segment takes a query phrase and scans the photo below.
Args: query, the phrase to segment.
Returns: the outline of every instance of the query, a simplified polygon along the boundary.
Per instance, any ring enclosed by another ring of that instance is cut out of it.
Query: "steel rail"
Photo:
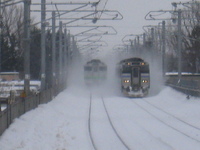
[[[168,115],[176,119],[185,124],[187,124],[187,125],[200,131],[200,128],[193,125],[175,116],[166,111],[151,103],[145,100],[143,101],[145,102],[157,109],[162,112],[163,112]]]
[[[106,113],[110,124],[113,130],[117,136],[118,138],[125,147],[127,150],[131,150],[131,148],[129,148],[129,147],[121,137],[118,133],[113,124],[110,116],[108,112],[107,108],[105,104],[104,99],[105,98],[101,97],[102,102]]]
[[[152,113],[144,107],[134,101],[133,101],[129,100],[136,105],[144,111],[150,115],[154,118],[156,119],[165,125],[177,132],[195,141],[199,143],[200,143],[200,140],[197,139],[183,132],[175,127],[174,127],[171,125],[167,123],[161,119],[157,116]]]
[[[94,141],[91,130],[91,119],[92,105],[92,94],[90,94],[90,100],[89,105],[89,109],[88,122],[88,127],[89,135],[92,145],[95,150],[98,150],[94,142]]]

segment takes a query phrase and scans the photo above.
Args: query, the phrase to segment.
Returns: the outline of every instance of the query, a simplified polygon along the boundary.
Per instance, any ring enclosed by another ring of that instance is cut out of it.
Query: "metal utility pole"
[[[3,20],[2,11],[2,7],[1,0],[0,1],[0,73],[2,69],[1,68],[1,62],[2,62],[1,58],[2,44],[1,45],[2,41],[2,32]]]
[[[45,22],[46,16],[46,0],[41,0],[41,90],[44,90],[46,87],[46,65],[45,67],[46,63],[45,65],[46,59],[46,38],[45,34],[46,20]]]
[[[63,48],[62,41],[63,43],[62,36],[62,21],[60,21],[59,24],[59,83],[62,84],[62,68],[63,70],[62,65],[62,59],[63,55],[62,52]]]
[[[67,56],[67,29],[65,27],[64,32],[64,48],[65,56]],[[66,61],[66,60],[65,59],[65,61]]]
[[[56,83],[56,66],[55,68],[56,60],[55,52],[56,50],[56,22],[55,15],[55,11],[53,11],[52,14],[52,87],[55,87]]]
[[[67,35],[67,59],[68,57],[67,62],[68,65],[67,66],[69,71],[69,69],[71,61],[71,36],[69,32]]]
[[[181,66],[182,54],[182,48],[181,44],[182,40],[181,27],[182,22],[181,21],[181,14],[182,12],[179,8],[178,13],[178,78],[180,83],[181,78],[182,64]]]
[[[137,36],[137,43],[138,47],[140,43],[140,38],[141,37]]]
[[[31,0],[24,0],[24,88],[26,95],[28,95],[30,91],[30,10]]]
[[[146,35],[147,34],[143,33],[143,43],[144,47],[146,43]]]
[[[154,32],[154,28],[151,28],[151,36],[152,48],[153,50],[155,48],[154,44],[155,40]]]
[[[75,43],[75,39],[73,35],[72,37],[72,48],[71,46],[72,52],[72,57],[75,57],[76,55]]]
[[[165,75],[166,70],[165,66],[166,68],[165,63],[165,57],[166,45],[166,41],[165,37],[166,33],[164,32],[166,32],[165,27],[165,21],[162,21],[162,62],[163,76]]]
[[[68,70],[67,65],[67,58],[68,60],[67,55],[67,30],[65,27],[64,32],[64,62],[63,60],[64,66],[63,65],[64,69],[64,74],[66,78],[67,76],[67,68]]]

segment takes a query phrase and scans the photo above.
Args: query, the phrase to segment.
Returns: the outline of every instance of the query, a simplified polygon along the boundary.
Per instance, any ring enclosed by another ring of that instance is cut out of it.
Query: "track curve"
[[[99,146],[97,145],[101,145],[97,142],[99,140],[95,140],[97,135],[94,133],[95,131],[91,129],[94,128],[95,128],[95,119],[92,118],[93,113],[95,113],[95,102],[93,101],[97,101],[97,100],[93,98],[92,94],[90,94],[89,110],[88,121],[88,130],[90,139],[94,150],[100,150]],[[104,101],[104,98],[102,97],[100,98],[101,102],[101,113],[105,113],[104,117],[107,121],[110,127],[109,126],[109,130],[112,130],[112,137],[114,137],[117,142],[118,139],[118,145],[121,145],[122,149],[125,150],[131,150],[131,148],[130,148],[119,134],[114,126],[111,118],[109,114],[109,112]],[[109,135],[105,135],[103,136],[107,136]],[[101,144],[105,144],[107,143],[103,143]],[[100,107],[99,104],[98,107]],[[106,130],[108,130],[107,128]],[[116,143],[115,141],[115,145]]]

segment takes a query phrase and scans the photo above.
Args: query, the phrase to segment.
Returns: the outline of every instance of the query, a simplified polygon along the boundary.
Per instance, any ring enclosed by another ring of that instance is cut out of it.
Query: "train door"
[[[133,67],[132,70],[132,86],[135,87],[139,87],[140,85],[140,68],[138,67]]]

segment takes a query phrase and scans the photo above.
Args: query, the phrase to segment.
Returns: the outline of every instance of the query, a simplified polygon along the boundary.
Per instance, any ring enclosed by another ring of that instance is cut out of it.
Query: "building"
[[[19,76],[19,72],[0,72],[0,80],[3,81],[7,81],[20,80]]]

